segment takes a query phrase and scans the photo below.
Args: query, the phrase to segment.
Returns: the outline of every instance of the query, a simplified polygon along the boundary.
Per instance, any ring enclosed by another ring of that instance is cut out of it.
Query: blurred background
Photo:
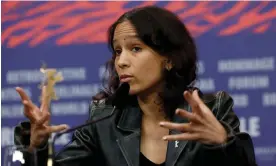
[[[38,87],[44,77],[39,69],[44,62],[50,68],[55,68],[63,74],[65,80],[55,86],[57,96],[61,99],[52,102],[51,108],[52,114],[52,124],[68,124],[72,127],[83,123],[88,119],[88,109],[91,98],[101,87],[101,81],[105,76],[104,64],[112,56],[106,44],[108,27],[124,12],[134,7],[149,5],[158,5],[175,12],[184,22],[196,40],[200,60],[198,64],[198,71],[199,77],[197,85],[203,92],[210,93],[222,90],[231,94],[235,102],[234,109],[240,119],[241,124],[240,129],[250,134],[254,142],[256,156],[259,166],[276,166],[276,160],[276,43],[276,2],[163,2],[152,1],[148,2],[72,2],[1,2],[1,39],[2,43],[1,100],[2,136],[1,145],[2,149],[9,145],[13,144],[13,129],[20,121],[27,120],[23,114],[23,108],[21,104],[19,95],[15,91],[15,86],[21,86],[27,91],[33,101],[39,104],[40,89]],[[58,149],[71,140],[71,134],[65,134],[55,144]]]

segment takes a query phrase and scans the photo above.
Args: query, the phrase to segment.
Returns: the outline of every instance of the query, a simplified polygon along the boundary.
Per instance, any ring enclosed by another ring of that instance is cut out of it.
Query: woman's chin
[[[130,86],[129,95],[137,95],[135,94],[139,93],[139,90]]]
[[[134,90],[129,89],[131,90],[129,90],[129,95],[136,95],[138,93]]]

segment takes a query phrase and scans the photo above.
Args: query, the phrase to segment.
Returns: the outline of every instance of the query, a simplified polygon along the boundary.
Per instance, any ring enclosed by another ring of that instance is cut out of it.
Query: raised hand
[[[42,87],[41,104],[40,108],[34,104],[22,88],[16,86],[16,90],[19,94],[21,98],[21,100],[24,106],[24,115],[30,120],[31,128],[31,133],[29,150],[33,150],[33,148],[37,148],[38,147],[47,141],[51,133],[58,132],[64,130],[68,128],[68,126],[64,124],[63,125],[49,126],[50,113],[49,112],[49,99],[46,92],[46,86]]]
[[[227,136],[226,130],[224,128],[221,124],[216,118],[212,112],[204,103],[200,98],[197,90],[192,92],[186,91],[184,93],[184,97],[191,107],[192,113],[182,109],[177,109],[176,112],[178,115],[188,119],[191,123],[180,123],[164,122],[160,122],[160,126],[164,127],[169,129],[178,130],[182,132],[181,134],[171,135],[167,135],[162,138],[165,140],[191,140],[198,141],[204,144],[222,144],[226,142]]]

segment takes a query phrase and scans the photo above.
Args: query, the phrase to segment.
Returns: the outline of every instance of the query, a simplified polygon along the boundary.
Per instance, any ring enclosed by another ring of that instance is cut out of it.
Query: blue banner
[[[82,124],[87,120],[88,107],[92,95],[99,91],[101,84],[100,80],[105,77],[104,72],[104,64],[111,56],[106,44],[107,38],[107,28],[124,12],[135,7],[147,5],[158,5],[173,11],[181,18],[195,38],[198,47],[199,59],[199,78],[197,85],[204,92],[214,92],[222,90],[230,93],[235,102],[234,109],[240,120],[241,124],[240,129],[250,134],[253,139],[257,159],[259,166],[276,166],[276,132],[272,132],[276,129],[275,119],[276,115],[276,12],[276,2],[178,2],[130,2],[124,1],[118,2],[12,2],[2,2],[2,38],[2,73],[1,78],[2,82],[1,93],[2,137],[2,150],[8,145],[13,144],[13,127],[21,121],[26,119],[23,114],[23,109],[19,96],[15,90],[16,85],[24,88],[35,103],[39,104],[40,89],[38,88],[43,76],[39,69],[44,61],[51,68],[55,68],[63,73],[64,81],[56,85],[55,89],[59,100],[53,101],[51,107],[53,124],[61,124],[65,123],[71,126]],[[71,138],[69,134],[61,137],[56,143],[57,148],[66,144]]]

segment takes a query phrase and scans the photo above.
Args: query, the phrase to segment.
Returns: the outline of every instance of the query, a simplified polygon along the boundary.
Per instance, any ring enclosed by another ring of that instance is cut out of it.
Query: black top
[[[165,166],[165,163],[159,164],[154,163],[144,156],[143,153],[140,152],[140,166]]]

